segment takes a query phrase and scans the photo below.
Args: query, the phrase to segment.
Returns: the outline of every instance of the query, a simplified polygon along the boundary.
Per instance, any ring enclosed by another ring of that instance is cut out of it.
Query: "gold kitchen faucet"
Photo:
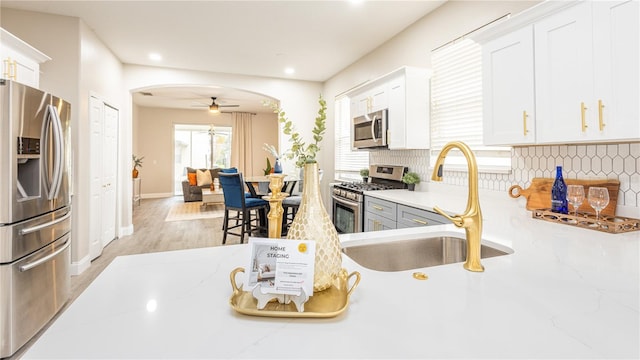
[[[434,210],[448,219],[457,227],[465,229],[467,244],[467,249],[466,260],[463,266],[467,270],[475,272],[481,272],[485,270],[481,262],[481,249],[482,217],[480,206],[478,192],[478,170],[475,157],[470,148],[464,142],[454,141],[446,144],[441,151],[437,158],[432,176],[432,181],[442,181],[442,177],[444,160],[447,154],[451,149],[456,148],[462,152],[466,159],[468,167],[468,198],[465,213],[451,217],[435,205]]]

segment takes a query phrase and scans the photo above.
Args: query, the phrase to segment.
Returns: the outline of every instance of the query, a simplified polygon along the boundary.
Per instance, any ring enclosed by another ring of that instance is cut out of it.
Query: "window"
[[[221,167],[225,168],[230,166],[231,146],[231,127],[213,127],[213,125],[198,125],[174,124],[174,194],[182,194],[182,182],[186,176],[186,167],[201,168],[212,168]]]
[[[474,151],[480,172],[489,172],[496,173],[509,172],[511,168],[511,147],[488,147],[482,145],[482,61],[481,46],[470,39],[462,39],[432,51],[432,60],[433,76],[431,80],[431,159],[430,164],[434,164],[437,156],[445,144],[456,139],[464,142]],[[449,170],[458,170],[467,171],[466,161],[460,152],[452,150],[447,157],[446,163]]]
[[[351,134],[350,101],[347,96],[337,97],[335,103],[335,176],[336,180],[347,181],[362,181],[358,171],[364,168],[368,168],[369,160],[369,154],[365,151],[352,151]]]

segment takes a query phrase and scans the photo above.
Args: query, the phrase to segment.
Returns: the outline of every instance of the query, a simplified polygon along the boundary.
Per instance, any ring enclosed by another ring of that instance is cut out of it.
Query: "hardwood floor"
[[[222,218],[164,222],[172,204],[184,202],[181,196],[176,197],[156,199],[142,199],[139,206],[135,205],[133,209],[133,216],[134,234],[117,239],[104,248],[101,256],[92,261],[90,268],[77,276],[73,276],[71,280],[71,295],[70,302],[76,299],[89,285],[111,262],[117,256],[216,246],[222,245]],[[241,240],[236,236],[229,236],[226,244],[237,244]]]
[[[133,216],[134,234],[114,240],[103,249],[103,253],[97,258],[91,262],[91,266],[81,274],[71,277],[71,294],[68,302],[58,315],[66,309],[117,256],[217,246],[222,244],[222,218],[164,222],[172,204],[183,201],[183,197],[178,197],[155,199],[142,199],[139,206],[133,206]],[[48,325],[36,335],[36,336],[9,359],[18,359],[37,339],[46,329]],[[226,244],[237,244],[241,241],[238,236],[229,236]],[[56,319],[54,318],[49,325]]]

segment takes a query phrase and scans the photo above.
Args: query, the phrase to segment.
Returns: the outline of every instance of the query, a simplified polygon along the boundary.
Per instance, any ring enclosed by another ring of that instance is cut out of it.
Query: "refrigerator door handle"
[[[49,201],[58,197],[62,182],[63,150],[63,142],[62,125],[57,110],[57,108],[52,105],[48,105],[49,111],[51,115],[51,119],[53,131],[54,143],[54,165],[51,188],[49,196]]]
[[[44,112],[44,116],[42,124],[41,135],[41,154],[42,172],[41,177],[44,184],[46,195],[49,200],[51,199],[51,180],[49,177],[50,164],[49,161],[49,137],[51,118],[49,106],[47,106]]]
[[[71,216],[71,212],[69,212],[63,216],[59,218],[46,223],[41,224],[31,227],[19,230],[19,235],[24,235],[38,231],[51,226],[59,223],[66,220]]]
[[[48,261],[64,251],[69,247],[71,243],[68,239],[63,246],[59,249],[52,253],[38,260],[19,267],[19,272],[24,272],[32,269]]]

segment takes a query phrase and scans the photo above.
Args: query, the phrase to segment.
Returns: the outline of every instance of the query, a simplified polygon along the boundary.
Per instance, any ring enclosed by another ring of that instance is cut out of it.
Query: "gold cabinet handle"
[[[17,63],[14,59],[12,62],[13,68],[12,75],[11,75],[13,80],[17,80]]]
[[[527,110],[523,111],[523,135],[526,136],[527,136],[528,132],[529,132],[527,128],[527,118],[528,116],[526,111]]]
[[[376,210],[383,211],[381,210],[385,210],[381,207],[376,205],[371,206]]]
[[[381,222],[377,221],[378,220],[373,220],[373,230],[376,231],[381,230]]]
[[[3,77],[7,79],[10,79],[11,69],[11,62],[10,58],[8,58],[3,60],[5,66],[3,74]]]
[[[598,100],[598,105],[599,123],[599,130],[602,131],[605,125],[603,119],[603,111],[604,105],[601,99]]]
[[[412,219],[413,222],[423,225],[428,225],[428,222],[423,220],[416,219]]]
[[[585,132],[588,126],[586,124],[586,113],[587,107],[586,107],[584,102],[581,102],[581,120],[582,132]]]

